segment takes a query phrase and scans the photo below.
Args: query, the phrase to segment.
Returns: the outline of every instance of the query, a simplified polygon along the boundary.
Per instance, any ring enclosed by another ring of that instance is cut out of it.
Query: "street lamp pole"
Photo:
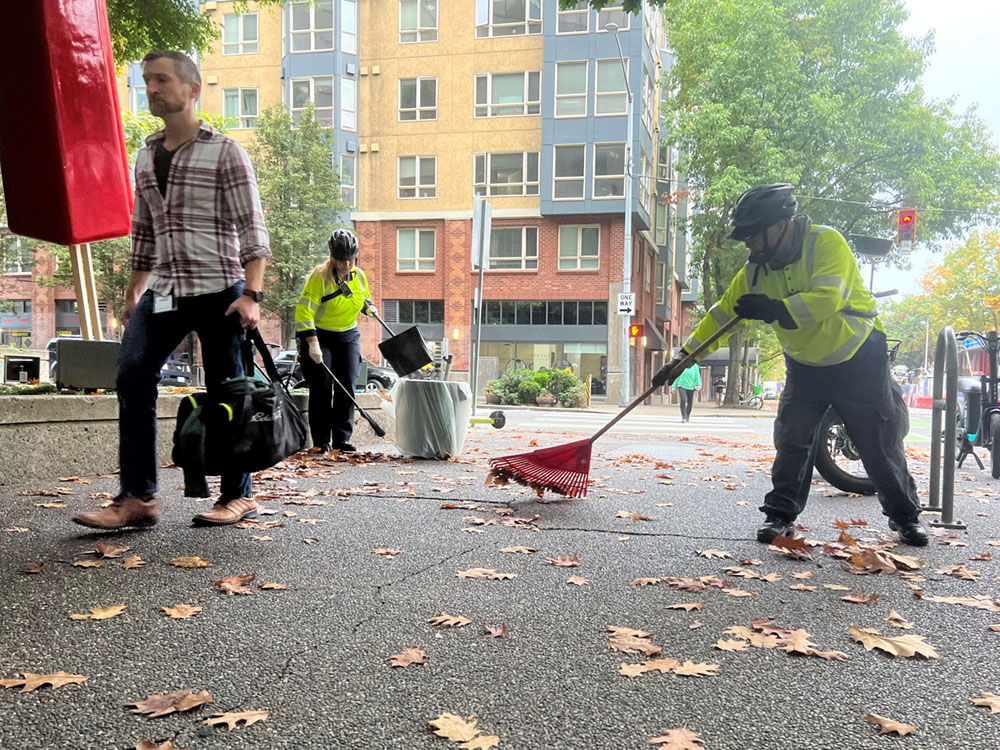
[[[624,198],[625,207],[624,226],[623,279],[622,292],[628,294],[631,290],[632,254],[632,184],[633,96],[629,82],[628,70],[626,65],[618,32],[619,28],[616,23],[608,23],[605,29],[614,35],[623,72],[627,98],[627,133],[625,143],[624,161],[625,171]],[[629,327],[630,321],[627,316],[622,316],[621,327],[621,345],[622,353],[620,406],[626,406],[630,400],[630,364]]]
[[[926,329],[925,334],[925,346],[924,367],[924,371],[926,374],[928,367],[928,360],[929,338],[929,321],[925,321],[925,325]]]

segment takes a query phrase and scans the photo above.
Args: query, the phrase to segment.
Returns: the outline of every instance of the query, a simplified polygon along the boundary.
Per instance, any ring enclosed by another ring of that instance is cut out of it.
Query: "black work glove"
[[[682,372],[677,366],[688,354],[682,349],[682,353],[675,357],[654,374],[651,380],[651,384],[657,387],[661,387],[665,385],[670,385],[679,377]]]
[[[762,294],[745,294],[738,299],[734,309],[735,314],[742,318],[750,320],[759,320],[769,323],[775,322],[779,314],[775,307],[784,307],[781,302]]]
[[[776,321],[784,328],[790,330],[797,328],[796,324],[782,301],[774,299],[762,294],[745,294],[738,299],[734,309],[735,314],[742,318],[752,320],[760,320],[770,324]]]

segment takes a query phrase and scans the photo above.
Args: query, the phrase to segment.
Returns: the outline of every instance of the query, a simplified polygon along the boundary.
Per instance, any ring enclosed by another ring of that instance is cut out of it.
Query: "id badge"
[[[157,313],[167,312],[176,310],[176,301],[172,295],[164,295],[154,294],[153,307],[154,314]]]

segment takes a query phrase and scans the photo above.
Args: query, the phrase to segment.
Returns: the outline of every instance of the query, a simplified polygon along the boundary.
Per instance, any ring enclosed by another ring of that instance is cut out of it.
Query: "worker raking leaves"
[[[863,283],[857,263],[844,237],[833,228],[812,224],[807,214],[796,214],[797,204],[791,184],[779,183],[754,187],[741,195],[732,212],[730,239],[745,243],[750,252],[749,259],[685,344],[678,356],[653,376],[653,385],[671,384],[682,372],[676,365],[735,317],[770,323],[785,353],[787,378],[774,425],[775,456],[771,474],[773,488],[764,498],[765,521],[757,531],[757,541],[769,543],[790,528],[804,508],[811,483],[817,426],[831,404],[840,415],[875,485],[889,525],[907,545],[925,546],[929,535],[917,517],[920,511],[916,485],[907,468],[903,444],[909,421],[900,389],[890,375],[885,333],[877,314],[875,301]],[[725,341],[723,336],[706,350],[711,352]]]

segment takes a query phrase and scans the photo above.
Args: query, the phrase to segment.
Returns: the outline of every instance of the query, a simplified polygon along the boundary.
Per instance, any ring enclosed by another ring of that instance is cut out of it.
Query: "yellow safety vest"
[[[864,285],[856,260],[843,236],[833,228],[812,224],[799,259],[779,270],[749,262],[739,271],[722,297],[711,309],[684,345],[689,353],[735,316],[734,309],[737,300],[744,294],[763,294],[781,300],[798,327],[792,330],[784,329],[776,320],[772,325],[786,355],[798,362],[811,366],[831,366],[850,360],[874,329],[884,330],[877,316],[876,302]],[[706,351],[713,351],[723,344],[729,336],[724,336]]]
[[[313,331],[317,328],[332,331],[346,331],[357,327],[357,318],[363,307],[365,300],[372,300],[366,276],[362,270],[356,267],[348,284],[353,294],[349,298],[339,292],[337,286],[326,282],[321,274],[315,271],[308,278],[301,293],[295,312],[296,331],[300,333]]]

